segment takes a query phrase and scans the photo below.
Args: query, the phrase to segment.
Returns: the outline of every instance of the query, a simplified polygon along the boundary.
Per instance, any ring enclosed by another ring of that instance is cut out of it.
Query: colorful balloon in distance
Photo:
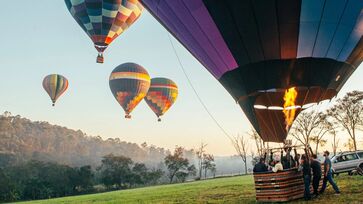
[[[98,52],[97,63],[104,63],[103,53],[113,40],[123,33],[127,29],[140,17],[143,7],[138,0],[64,0],[69,11],[75,20],[91,39],[93,41],[94,45]]]
[[[312,104],[329,99],[337,95],[345,83],[363,60],[363,0],[277,0],[273,1],[251,0],[141,0],[146,9],[194,56],[201,62],[204,66],[226,89],[240,106],[251,123],[265,142],[284,142],[291,126],[286,124],[286,116],[283,110],[296,109],[296,114],[291,117],[291,122],[305,108]],[[291,92],[295,98],[291,105],[285,107],[284,95]]]
[[[147,94],[150,86],[150,77],[147,71],[141,66],[137,64],[133,63],[125,63],[116,67],[112,72],[109,78],[109,84],[111,91],[115,98],[124,110],[125,112],[125,118],[131,118],[130,114],[133,110]]]
[[[176,100],[178,95],[178,88],[176,84],[172,80],[165,78],[160,78],[152,78],[150,88],[145,98],[144,99],[153,112],[155,113],[158,118],[159,123],[161,121],[160,117],[167,111],[169,110],[169,109],[173,104]]]
[[[67,90],[68,86],[68,81],[64,76],[57,74],[50,74],[43,79],[43,87],[50,97],[52,101],[52,106],[54,106],[58,98]]]

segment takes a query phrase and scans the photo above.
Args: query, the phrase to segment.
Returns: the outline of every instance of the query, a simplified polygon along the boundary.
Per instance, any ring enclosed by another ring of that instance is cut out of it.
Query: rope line
[[[192,89],[198,100],[210,117],[219,128],[229,140],[233,141],[232,137],[231,137],[210,112],[205,104],[202,100],[192,83],[182,63],[181,64],[181,60],[178,55],[175,47],[173,43],[169,33],[168,32],[168,37],[171,45],[173,49],[175,55],[177,59],[181,69],[189,84]]]

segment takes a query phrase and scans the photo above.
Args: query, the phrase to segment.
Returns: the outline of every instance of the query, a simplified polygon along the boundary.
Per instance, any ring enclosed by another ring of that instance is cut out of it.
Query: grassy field
[[[178,184],[165,185],[126,190],[103,193],[69,197],[54,199],[29,202],[23,202],[29,204],[42,203],[118,203],[173,203],[255,203],[255,193],[253,180],[252,176],[240,176],[234,177],[222,178]],[[363,176],[356,176],[340,175],[336,180],[343,193],[338,196],[334,195],[332,188],[328,186],[327,191],[321,197],[308,203],[363,203]],[[291,203],[304,203],[303,199]]]

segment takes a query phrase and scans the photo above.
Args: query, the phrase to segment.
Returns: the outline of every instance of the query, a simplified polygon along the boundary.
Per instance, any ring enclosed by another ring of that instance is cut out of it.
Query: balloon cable
[[[192,83],[183,65],[174,45],[171,38],[169,33],[168,32],[168,37],[171,45],[173,49],[175,55],[177,59],[181,69],[189,84],[192,89],[198,100],[210,117],[224,134],[229,139],[232,141],[234,140],[231,137],[210,112],[205,104],[199,95]]]

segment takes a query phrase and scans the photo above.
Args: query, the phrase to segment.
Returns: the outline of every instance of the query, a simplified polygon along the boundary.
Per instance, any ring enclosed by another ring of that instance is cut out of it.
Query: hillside
[[[102,156],[112,153],[115,155],[121,155],[132,158],[134,161],[141,162],[152,165],[158,165],[168,153],[166,149],[153,146],[149,146],[144,143],[141,147],[138,144],[122,141],[118,139],[109,138],[105,140],[98,136],[89,136],[80,130],[73,130],[63,127],[57,125],[53,125],[43,121],[32,121],[18,115],[13,117],[8,111],[0,116],[0,167],[9,164],[13,164],[33,159],[35,160],[55,162],[72,166],[90,165],[95,166],[99,165]]]
[[[27,204],[58,203],[145,203],[255,203],[255,193],[253,180],[252,176],[239,176],[237,177],[231,177],[214,179],[180,184],[165,185],[150,187],[104,193],[69,197],[49,200],[26,202]],[[336,180],[342,192],[341,196],[335,196],[333,190],[329,186],[325,194],[314,200],[308,203],[362,203],[363,201],[361,186],[363,185],[363,177],[359,176],[340,175]],[[305,203],[302,199],[291,203]]]
[[[74,130],[64,127],[50,124],[44,121],[33,121],[18,115],[13,117],[9,112],[0,115],[0,168],[10,164],[20,163],[30,160],[38,160],[48,162],[54,162],[75,167],[86,165],[90,165],[96,167],[100,165],[101,159],[104,155],[111,154],[129,157],[136,162],[141,162],[154,167],[161,167],[161,163],[170,150],[144,143],[140,145],[124,141],[117,138],[113,138],[103,139],[99,136],[90,136],[80,130]],[[240,158],[236,156],[215,156],[215,162],[217,166],[216,175],[227,175],[243,173],[243,164]],[[195,156],[192,150],[186,150],[184,154],[190,161],[195,162]],[[251,169],[251,159],[249,156],[248,161],[248,168]]]

